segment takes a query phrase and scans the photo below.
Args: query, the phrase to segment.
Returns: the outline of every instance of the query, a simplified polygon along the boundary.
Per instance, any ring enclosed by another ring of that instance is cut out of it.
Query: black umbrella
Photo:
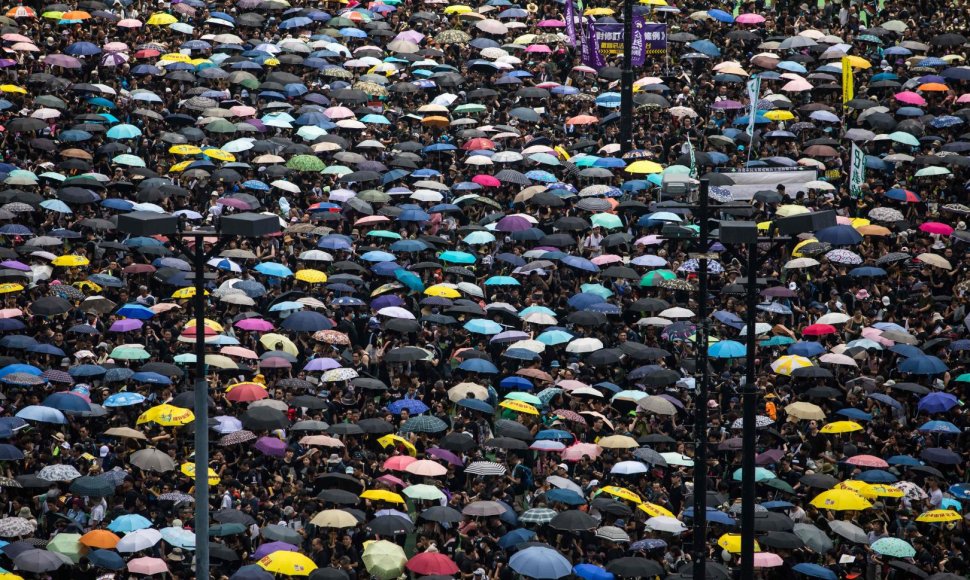
[[[555,529],[565,531],[585,531],[590,530],[598,526],[599,522],[587,513],[577,510],[568,510],[559,513],[549,522],[549,526]]]
[[[316,497],[321,500],[337,504],[346,505],[356,505],[359,501],[360,498],[355,494],[345,490],[339,489],[323,489]]]
[[[830,489],[838,484],[839,480],[830,475],[822,473],[815,473],[802,476],[799,481],[803,484],[810,487],[820,489]]]
[[[392,433],[396,430],[395,426],[383,419],[379,418],[362,419],[357,424],[364,433],[382,435]]]
[[[512,420],[502,419],[495,422],[495,435],[503,437],[509,437],[528,442],[533,441],[533,436],[529,428],[522,424]]]
[[[408,534],[414,531],[414,524],[401,517],[394,515],[383,515],[375,518],[366,524],[366,528],[370,532],[384,536],[391,536],[401,534]]]
[[[236,523],[247,527],[256,523],[256,520],[248,514],[236,509],[221,509],[213,513],[213,519],[218,522],[223,524]]]
[[[355,478],[344,473],[328,473],[319,477],[315,481],[315,485],[324,488],[333,488],[345,490],[358,495],[365,490],[364,484]]]
[[[252,407],[248,409],[242,414],[241,419],[244,428],[254,431],[269,431],[277,429],[285,429],[289,427],[290,423],[285,414],[279,410],[263,406],[261,407]]]
[[[71,303],[62,298],[54,296],[45,296],[33,301],[30,308],[33,314],[45,316],[53,316],[65,313],[72,309]]]
[[[760,544],[774,548],[785,549],[799,549],[805,545],[801,538],[790,532],[772,531],[758,539]]]
[[[618,577],[635,578],[644,578],[664,575],[664,571],[661,565],[655,561],[642,557],[623,557],[611,561],[606,565],[607,570]]]
[[[497,437],[485,441],[483,445],[486,447],[510,450],[514,449],[517,450],[524,450],[529,448],[528,444],[522,440],[509,437]]]
[[[318,568],[309,574],[309,580],[349,580],[348,574],[343,570],[336,568],[329,567],[325,568]]]
[[[330,426],[326,431],[332,434],[343,435],[358,435],[366,433],[360,426],[354,423],[337,423]]]
[[[461,433],[453,432],[447,434],[438,441],[438,446],[447,450],[458,453],[464,453],[473,449],[478,446],[473,438]],[[531,438],[531,433],[528,434]]]
[[[433,506],[421,512],[418,517],[423,520],[444,523],[453,523],[461,521],[464,517],[461,513],[453,508],[446,506]]]
[[[91,476],[82,476],[72,481],[69,488],[71,492],[87,497],[106,497],[114,494],[115,486],[108,480],[104,478]]]

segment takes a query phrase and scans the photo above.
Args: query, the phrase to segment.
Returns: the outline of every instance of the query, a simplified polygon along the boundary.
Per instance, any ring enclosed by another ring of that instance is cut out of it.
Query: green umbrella
[[[475,103],[471,103],[465,104],[459,106],[454,109],[454,113],[468,114],[473,113],[480,113],[485,111],[486,107],[483,105]]]
[[[581,286],[581,292],[593,294],[600,296],[605,299],[611,297],[614,293],[610,290],[601,284],[586,283]]]
[[[321,172],[327,167],[319,158],[313,155],[306,154],[302,154],[290,158],[286,163],[286,167],[292,169],[303,172]]]
[[[354,172],[349,168],[342,165],[332,165],[323,170],[323,174],[328,175],[336,175],[340,176]]]
[[[399,240],[403,238],[401,235],[395,232],[384,230],[374,230],[365,234],[368,236],[384,238]]]
[[[898,558],[911,558],[916,555],[916,551],[912,545],[902,539],[891,537],[885,537],[877,540],[870,545],[872,551],[882,555]]]
[[[672,280],[676,278],[676,274],[670,270],[664,269],[648,272],[640,281],[640,287],[657,287],[664,280]]]
[[[777,479],[773,479],[767,480],[763,482],[766,486],[771,487],[780,491],[792,494],[795,494],[795,491],[790,484],[788,484],[785,480],[776,478]]]
[[[150,358],[151,354],[143,348],[127,346],[119,346],[112,350],[109,356],[114,359],[133,360],[144,360]]]
[[[146,162],[137,156],[129,154],[116,155],[112,160],[116,164],[134,167],[146,167]]]
[[[433,501],[440,500],[444,495],[439,489],[431,485],[423,484],[416,484],[405,488],[402,492],[405,496],[413,500],[422,500]]]
[[[593,225],[601,227],[605,229],[614,229],[623,227],[623,224],[619,216],[606,213],[600,213],[592,215],[590,220]]]
[[[386,540],[380,540],[372,543],[365,548],[362,556],[367,572],[381,580],[390,580],[399,576],[403,573],[407,559],[402,547]]]
[[[521,392],[510,392],[505,398],[515,400],[521,401],[532,405],[539,406],[543,406],[543,401],[538,397],[529,393]]]
[[[390,195],[382,191],[374,189],[369,189],[358,193],[356,197],[370,203],[384,203],[389,202],[391,198]]]
[[[47,545],[47,550],[51,552],[55,552],[68,557],[76,564],[87,549],[80,542],[81,535],[76,533],[58,533]]]
[[[204,126],[204,130],[211,133],[222,133],[229,134],[237,132],[237,127],[232,123],[225,119],[217,119]]]

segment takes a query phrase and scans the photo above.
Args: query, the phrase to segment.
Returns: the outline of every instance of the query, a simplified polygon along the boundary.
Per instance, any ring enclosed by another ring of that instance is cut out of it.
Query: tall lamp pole
[[[623,57],[623,66],[621,74],[621,97],[620,140],[621,152],[625,153],[633,149],[632,138],[633,116],[633,78],[632,61],[633,39],[633,0],[624,0],[623,9],[624,28]]]
[[[693,553],[694,557],[693,580],[706,580],[706,564],[708,548],[707,537],[707,446],[708,411],[707,402],[709,395],[710,379],[708,353],[708,332],[709,328],[707,299],[709,291],[708,259],[709,241],[709,181],[705,179],[700,181],[698,205],[699,234],[698,275],[698,323],[696,331],[697,356],[696,363],[702,373],[695,405],[695,419],[694,426],[695,454],[693,492]]]
[[[204,329],[206,316],[205,297],[205,266],[208,259],[216,255],[230,238],[237,236],[253,238],[278,233],[280,226],[278,218],[261,214],[246,213],[223,217],[219,223],[219,229],[182,231],[176,216],[151,212],[134,212],[120,215],[118,229],[133,236],[147,236],[162,235],[169,236],[174,245],[186,255],[192,257],[194,270],[193,287],[195,291],[193,306],[195,313],[195,374],[194,397],[195,431],[194,435],[195,453],[195,510],[194,529],[196,538],[195,563],[195,576],[197,580],[209,580],[209,530],[210,510],[208,473],[209,461],[208,405],[209,386],[206,374]],[[204,238],[218,236],[217,242],[207,251],[205,245]],[[183,239],[194,239],[194,246],[191,251],[183,244]]]

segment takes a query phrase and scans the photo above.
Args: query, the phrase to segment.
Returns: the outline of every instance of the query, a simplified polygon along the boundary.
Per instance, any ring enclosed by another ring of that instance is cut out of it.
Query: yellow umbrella
[[[294,356],[299,356],[300,353],[298,348],[291,339],[281,334],[275,333],[266,333],[260,337],[260,343],[268,349],[273,350],[280,350]]]
[[[805,402],[796,402],[785,407],[786,414],[800,420],[824,420],[826,416],[825,412],[818,406],[814,404]]]
[[[803,257],[805,256],[798,251],[806,245],[812,243],[816,243],[819,241],[814,238],[809,238],[811,239],[804,240],[800,242],[793,248],[792,254],[792,258]]]
[[[219,333],[224,332],[224,327],[219,323],[211,319],[205,318],[204,321],[204,326],[213,330]],[[196,326],[196,320],[192,319],[184,325],[184,330],[187,330]]]
[[[9,93],[23,94],[27,94],[27,90],[17,85],[7,84],[2,84],[0,87],[0,92]]]
[[[864,428],[859,424],[852,421],[837,421],[824,425],[820,430],[821,433],[832,434],[837,434],[853,432],[862,430]]]
[[[854,491],[841,489],[827,490],[815,497],[810,503],[817,508],[839,511],[855,511],[864,510],[872,507],[871,503],[863,497]]]
[[[791,112],[785,110],[779,109],[769,111],[764,114],[765,117],[773,121],[786,121],[791,120],[795,118]]]
[[[499,406],[517,412],[533,415],[539,415],[539,411],[533,406],[527,403],[511,399],[507,399],[498,404]]]
[[[74,282],[72,285],[82,290],[90,290],[94,292],[102,292],[102,287],[95,283],[87,280],[81,280],[83,281]]]
[[[950,509],[937,509],[925,512],[919,515],[915,520],[919,522],[953,522],[960,521],[963,517],[957,512]],[[0,580],[4,580],[1,577]]]
[[[872,64],[867,60],[861,57],[853,55],[849,55],[844,57],[848,62],[851,67],[861,69],[868,69],[872,67]]]
[[[628,489],[617,486],[604,486],[600,491],[615,497],[638,504],[643,502],[639,495]]]
[[[391,503],[405,504],[403,497],[396,493],[387,490],[371,489],[372,490],[367,490],[360,494],[359,498],[375,501],[381,501]]]
[[[317,565],[308,557],[298,552],[278,550],[260,559],[257,564],[261,567],[269,572],[286,576],[307,576],[317,568]]]
[[[190,63],[190,57],[186,55],[179,53],[168,53],[161,56],[159,60],[171,62]]]
[[[190,165],[196,161],[189,158],[189,160],[182,161],[174,164],[169,167],[169,172],[175,172],[175,173],[183,171]]]
[[[196,472],[195,464],[190,462],[181,464],[180,471],[188,477],[195,478]],[[209,485],[217,485],[220,483],[221,479],[215,471],[209,466],[207,474]]]
[[[424,290],[424,295],[453,299],[458,298],[462,295],[457,290],[446,286],[438,285],[433,285]]]
[[[867,484],[864,495],[868,496],[870,494],[874,497],[899,498],[904,497],[905,493],[899,488],[892,485],[884,484]]]
[[[736,533],[727,533],[720,537],[717,542],[718,546],[731,553],[741,553],[741,535]],[[756,541],[753,548],[757,552],[762,551],[759,545]]]
[[[228,152],[215,148],[210,148],[202,151],[203,154],[208,157],[217,160],[227,162],[234,162],[236,159],[234,155]]]
[[[785,355],[780,357],[770,364],[772,369],[778,375],[790,376],[795,369],[813,366],[811,361],[804,357],[796,355]]]
[[[187,424],[195,420],[195,416],[191,410],[178,407],[168,404],[162,404],[147,410],[138,417],[136,424],[141,424],[153,422],[162,426],[179,426]]]
[[[163,26],[172,24],[178,21],[176,17],[166,13],[154,13],[146,22],[146,24],[156,26]]]
[[[470,6],[464,5],[452,5],[445,8],[444,11],[445,14],[460,14],[474,11]]]
[[[636,506],[651,517],[676,517],[673,513],[667,509],[659,505],[648,502],[643,502]]]
[[[370,296],[375,297],[384,293],[394,291],[403,288],[402,284],[394,282],[390,283],[387,283],[380,286],[371,292]]]
[[[609,8],[602,7],[598,8],[587,9],[584,13],[584,15],[591,16],[608,16],[614,14],[613,10]]]
[[[169,153],[177,155],[197,155],[202,152],[201,148],[193,145],[185,144],[177,144],[179,145],[174,145],[169,149]]]
[[[761,231],[768,231],[772,225],[772,221],[764,221],[762,222],[758,222],[756,225],[757,229]]]
[[[416,457],[417,453],[417,449],[412,443],[400,436],[392,434],[389,434],[377,439],[379,440],[376,441],[384,447],[401,445],[405,448],[410,456]]]
[[[304,269],[298,271],[294,274],[295,279],[313,284],[323,283],[327,282],[327,276],[324,272],[314,269]]]
[[[871,221],[869,219],[861,218],[853,218],[851,223],[852,227],[857,229],[861,227],[871,225]]]
[[[647,160],[638,160],[626,167],[626,172],[634,174],[651,174],[663,172],[663,167],[657,163]]]
[[[20,291],[24,289],[24,286],[14,283],[4,283],[0,285],[0,294],[4,294],[9,293]]]
[[[185,287],[173,292],[172,298],[179,299],[188,299],[194,297],[196,294],[196,289],[193,287]],[[209,295],[209,292],[207,290],[203,292],[205,295]]]
[[[53,266],[70,267],[78,267],[88,265],[90,262],[86,257],[77,255],[63,255],[56,258],[51,262]]]

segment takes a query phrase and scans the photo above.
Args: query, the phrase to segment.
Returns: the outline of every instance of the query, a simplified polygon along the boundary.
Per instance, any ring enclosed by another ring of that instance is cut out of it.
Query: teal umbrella
[[[417,292],[424,292],[425,286],[420,277],[414,273],[399,267],[394,273],[397,280],[406,286],[411,290]]]
[[[912,545],[902,539],[890,537],[885,537],[877,540],[869,546],[875,552],[882,555],[897,558],[910,558],[916,556],[916,551]]]
[[[521,285],[519,281],[514,278],[510,276],[492,276],[485,281],[485,286],[517,286]]]
[[[462,264],[474,264],[478,259],[472,254],[460,251],[449,250],[441,253],[438,257],[441,261]]]

